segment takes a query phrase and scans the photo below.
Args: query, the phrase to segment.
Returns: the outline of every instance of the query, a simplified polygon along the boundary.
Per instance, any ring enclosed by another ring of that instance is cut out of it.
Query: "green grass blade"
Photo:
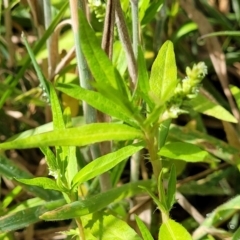
[[[18,83],[20,78],[23,76],[31,61],[30,57],[27,54],[23,61],[23,65],[16,76],[10,75],[8,77],[5,81],[5,84],[8,85],[8,89],[4,93],[0,99],[0,107],[1,109],[3,105],[6,100],[11,94],[15,87]],[[59,12],[53,20],[51,24],[42,37],[33,48],[33,53],[36,54],[38,53],[45,43],[48,38],[52,33],[57,25],[61,19],[68,6],[68,2],[65,2]]]

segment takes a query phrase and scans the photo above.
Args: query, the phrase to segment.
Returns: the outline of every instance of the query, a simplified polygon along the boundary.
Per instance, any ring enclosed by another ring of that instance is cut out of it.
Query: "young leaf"
[[[57,185],[56,181],[53,180],[45,177],[35,177],[37,178],[27,179],[15,179],[19,182],[28,185],[37,186],[46,189],[50,189],[62,192],[65,191]]]
[[[172,119],[168,119],[166,120],[160,124],[159,129],[159,146],[160,148],[165,145],[166,140],[168,135],[170,125],[172,121]]]
[[[159,239],[170,240],[192,240],[191,236],[183,226],[171,219],[169,219],[161,225],[159,233]]]
[[[139,229],[144,240],[154,240],[150,232],[146,226],[142,221],[136,214],[135,217],[135,218]]]
[[[0,149],[8,149],[17,148],[21,149],[28,148],[40,147],[53,146],[84,146],[90,144],[104,141],[117,140],[117,141],[139,139],[144,139],[143,133],[139,130],[128,126],[123,124],[107,123],[95,123],[93,124],[89,124],[76,128],[62,129],[40,134],[31,136],[26,138],[18,139],[9,142],[5,142],[0,144]]]
[[[122,161],[133,154],[139,151],[144,147],[140,145],[130,145],[125,147],[124,147],[114,152],[100,157],[96,159],[90,163],[80,170],[74,178],[73,180],[73,184],[76,185],[84,182],[100,174],[109,170]]]
[[[174,93],[178,80],[177,79],[177,70],[175,60],[175,56],[173,48],[173,44],[169,41],[166,41],[161,48],[152,66],[152,68],[150,78],[150,96],[152,97],[156,104],[161,105],[171,98]]]
[[[158,154],[165,157],[172,159],[176,159],[183,160],[189,162],[194,162],[205,161],[205,160],[209,154],[205,151],[198,147],[194,145],[189,143],[179,142],[172,142],[163,146],[160,150]]]
[[[53,176],[53,177],[57,178],[58,176],[59,169],[56,162],[56,158],[54,154],[50,148],[48,147],[40,147],[40,149],[45,156],[46,161],[48,165],[49,171],[49,175]]]
[[[204,114],[210,116],[214,117],[221,120],[230,122],[235,123],[237,123],[237,119],[234,116],[221,106],[211,101],[204,96],[200,94],[198,94],[196,98],[191,99],[191,101],[186,102],[185,105],[189,106],[195,110],[196,111]]]
[[[134,121],[134,113],[132,112],[121,103],[119,104],[106,97],[100,93],[95,91],[87,90],[76,85],[72,84],[63,84],[59,83],[57,89],[65,93],[70,96],[80,100],[86,101],[89,104],[95,108],[111,116],[115,117],[128,123],[132,125],[137,125],[136,121]]]
[[[176,170],[174,165],[172,165],[171,170],[169,174],[168,184],[167,189],[167,193],[166,202],[168,209],[169,212],[176,201],[175,197],[176,189]]]
[[[142,189],[139,187],[143,186],[146,188],[151,189],[153,182],[149,180],[147,181],[140,181],[132,183],[124,184],[125,185],[110,190],[102,193],[97,194],[84,200],[80,200],[63,206],[63,207],[48,212],[40,216],[41,219],[48,220],[59,220],[70,219],[81,216],[96,212],[106,207],[110,204],[128,197],[135,196],[140,193],[142,193]]]

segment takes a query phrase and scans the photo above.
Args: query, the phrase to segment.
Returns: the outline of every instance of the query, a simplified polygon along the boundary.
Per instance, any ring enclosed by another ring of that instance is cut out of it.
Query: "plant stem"
[[[132,29],[133,49],[135,58],[136,60],[138,55],[139,33],[139,27],[138,10],[138,0],[131,0],[131,4],[132,22]]]
[[[153,168],[153,172],[156,179],[157,182],[160,173],[162,169],[162,164],[160,160],[158,155],[159,143],[159,135],[158,124],[156,124],[156,125],[149,128],[145,129],[145,134],[146,144],[149,154],[149,158]]]
[[[75,219],[79,230],[79,237],[81,240],[85,240],[86,238],[85,237],[84,230],[82,224],[82,222],[80,218],[77,218]]]
[[[119,35],[120,41],[122,42],[124,50],[125,50],[128,64],[129,75],[130,75],[132,82],[129,83],[132,85],[132,89],[134,89],[136,84],[137,84],[137,65],[132,47],[131,41],[129,36],[126,24],[124,18],[120,2],[118,1],[120,0],[115,0],[116,8],[116,23]]]

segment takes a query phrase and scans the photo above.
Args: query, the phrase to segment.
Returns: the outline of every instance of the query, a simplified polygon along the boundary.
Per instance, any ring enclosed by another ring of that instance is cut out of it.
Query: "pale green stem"
[[[44,2],[43,0],[44,14],[44,19],[45,29],[48,29],[52,21],[51,6],[51,1],[49,0],[45,0]],[[52,36],[50,36],[47,41],[48,58],[48,76],[51,76],[53,70],[52,67],[52,57],[53,57],[51,53],[51,44]]]
[[[138,6],[139,0],[131,0],[131,5],[132,23],[132,32],[133,48],[135,59],[137,59],[138,54],[139,36],[139,21],[138,10]]]

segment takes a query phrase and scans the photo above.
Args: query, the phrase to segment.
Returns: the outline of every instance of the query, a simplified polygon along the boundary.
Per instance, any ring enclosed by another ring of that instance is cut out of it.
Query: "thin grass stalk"
[[[5,39],[7,44],[8,54],[9,52],[8,58],[8,62],[7,64],[9,68],[10,68],[14,67],[15,61],[15,56],[14,45],[13,45],[11,37],[12,37],[12,23],[11,12],[9,0],[4,0],[3,3],[5,9],[4,14],[4,22],[6,31],[5,35]]]
[[[135,60],[136,62],[137,60],[138,55],[139,35],[139,25],[138,6],[138,0],[131,0],[131,5],[132,25],[132,35],[133,45],[132,43]],[[132,182],[137,181],[139,180],[140,162],[142,159],[142,151],[136,153],[131,157],[130,166],[130,178]],[[136,90],[137,86],[135,86],[135,90]],[[134,92],[133,94],[135,94],[135,91]]]
[[[132,34],[133,46],[133,50],[135,58],[136,60],[138,55],[139,35],[139,22],[138,9],[138,5],[139,1],[137,0],[131,0],[131,6],[132,24]]]
[[[132,90],[133,89],[134,89],[137,83],[137,65],[134,54],[131,41],[130,38],[127,28],[127,26],[125,22],[123,13],[120,2],[119,0],[115,0],[116,12],[116,23],[120,40],[122,44],[126,54],[128,66],[129,75],[130,75],[132,82],[130,82]]]
[[[44,2],[43,0],[44,14],[44,21],[45,29],[47,29],[50,25],[52,21],[51,7],[51,3],[50,0],[45,0]],[[52,37],[51,35],[47,41],[48,60],[48,77],[52,75],[53,68],[52,64],[53,60],[52,61],[53,55],[52,56],[51,45]]]

